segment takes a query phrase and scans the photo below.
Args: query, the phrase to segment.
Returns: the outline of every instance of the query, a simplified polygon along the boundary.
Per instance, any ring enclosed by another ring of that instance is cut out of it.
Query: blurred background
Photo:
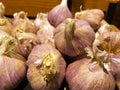
[[[22,10],[28,12],[28,15],[32,17],[37,16],[35,15],[39,12],[47,12],[53,8],[53,7],[61,2],[61,0],[18,0],[20,1],[16,0],[0,0],[2,2],[3,2],[6,8],[6,15],[10,15],[16,12],[18,12]],[[108,9],[109,3],[112,2],[116,2],[119,0],[68,0],[68,5],[74,15],[75,12],[80,10],[80,5],[82,5],[84,9],[93,8],[98,8],[104,10],[102,11],[107,11]]]
[[[110,23],[111,23],[115,25],[119,28],[120,28],[120,23],[119,25],[120,17],[120,0],[68,0],[68,4],[69,8],[73,14],[74,16],[74,13],[80,10],[80,6],[82,5],[83,9],[87,9],[96,8],[103,10],[105,13],[105,18],[109,24]],[[37,13],[39,12],[43,12],[46,13],[52,9],[53,7],[61,2],[61,0],[18,0],[20,1],[16,0],[1,0],[1,2],[3,2],[6,8],[6,10],[5,15],[9,17],[13,17],[13,13],[18,12],[22,10],[23,11],[28,12],[28,16],[31,18],[35,18]]]

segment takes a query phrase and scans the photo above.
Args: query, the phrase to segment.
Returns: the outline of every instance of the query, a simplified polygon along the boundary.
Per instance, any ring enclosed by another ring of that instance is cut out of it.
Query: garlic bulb
[[[72,18],[72,15],[69,9],[68,8],[67,4],[67,0],[62,0],[60,4],[58,5],[57,5],[48,12],[48,20],[52,26],[53,25],[55,27],[61,23],[67,18]]]
[[[37,15],[37,19],[36,19],[36,26],[38,26],[39,28],[38,32],[37,33],[38,40],[40,43],[50,43],[54,45],[54,32],[55,32],[55,28],[48,22],[48,19],[47,19],[47,14],[44,14],[44,13],[40,13]],[[38,25],[39,25],[39,26]]]
[[[66,78],[69,88],[69,90],[114,90],[115,88],[115,82],[114,78],[110,72],[105,70],[100,66],[98,62],[94,61],[95,62],[91,62],[91,59],[87,58],[83,58],[83,59],[78,60],[68,65],[66,72]]]
[[[94,29],[95,30],[97,30],[99,28],[100,24],[100,23],[103,19],[104,18],[104,14],[102,10],[98,9],[87,9],[85,10],[81,10],[80,12],[76,12],[75,14],[75,18],[82,20],[86,20]],[[80,9],[81,9],[81,8],[80,7]]]
[[[26,71],[26,66],[24,57],[23,57],[20,55],[14,52],[13,50],[16,44],[17,44],[15,39],[7,33],[2,31],[0,31],[1,35],[0,36],[0,83],[1,87],[0,85],[0,90],[11,90],[15,88],[23,79],[25,77]]]
[[[0,3],[0,30],[4,31],[8,33],[10,33],[13,26],[12,25],[8,18],[4,16],[5,11],[5,7],[1,1]]]
[[[0,85],[0,90],[11,90],[15,88],[15,86],[16,88],[18,84],[24,79],[26,72],[26,67],[25,62],[24,62],[21,60],[13,58],[8,57],[3,55],[2,57],[0,54],[0,83],[1,87]]]
[[[100,31],[95,34],[97,34],[96,37],[95,42],[94,40],[93,46],[99,48],[99,50],[106,51],[108,54],[109,52],[109,60],[110,58],[109,65],[109,70],[113,75],[115,79],[115,81],[117,85],[117,86],[120,90],[120,76],[119,72],[120,74],[120,68],[119,70],[120,66],[120,45],[118,44],[120,44],[119,40],[120,42],[119,38],[120,40],[119,35],[120,37],[120,32],[117,28],[112,25],[112,27],[110,24],[108,28],[102,28],[106,25],[104,25],[98,30]]]
[[[111,65],[112,60],[111,56],[112,54],[104,50],[103,51],[98,48],[97,46],[93,46],[93,48],[92,49],[88,47],[86,49],[87,54],[88,52],[88,57],[80,59],[68,65],[66,72],[66,79],[68,83],[69,87],[70,90],[93,90],[91,89],[96,90],[114,90],[116,85],[114,75],[113,77],[113,73],[111,73]],[[93,45],[95,45],[94,43]],[[70,73],[72,74],[69,74]]]
[[[31,52],[28,58],[27,64],[28,66],[27,76],[28,80],[31,85],[31,87],[35,90],[59,90],[60,87],[63,81],[65,74],[66,63],[65,62],[62,56],[56,48],[49,44],[41,44],[36,46],[35,46]]]
[[[14,19],[12,23],[13,23],[14,28],[18,28],[26,32],[36,33],[37,32],[37,28],[35,27],[34,22],[31,21],[33,20],[29,20],[28,16],[27,18],[27,13],[23,11],[18,12],[20,13],[14,13]]]
[[[67,18],[64,22],[57,26],[55,33],[55,44],[58,50],[64,55],[66,55],[70,57],[75,57],[79,56],[84,55],[86,54],[85,49],[85,47],[89,46],[91,47],[93,42],[95,38],[95,33],[93,29],[91,27],[87,22],[83,20],[73,19],[68,18],[68,20]]]

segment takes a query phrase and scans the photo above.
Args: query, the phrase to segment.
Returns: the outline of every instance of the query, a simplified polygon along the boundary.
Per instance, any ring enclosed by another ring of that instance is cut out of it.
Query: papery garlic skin
[[[114,76],[117,88],[120,89],[120,54],[116,54],[115,56],[114,53],[111,57],[110,67],[110,71],[112,74]]]
[[[43,26],[45,25],[52,26],[50,27],[54,28],[49,22],[47,16],[48,18],[48,13],[37,13],[36,17],[34,21],[35,26],[39,29]]]
[[[47,17],[47,14],[43,13],[37,13],[36,17],[34,21],[34,23],[38,30],[40,28],[43,20],[43,16],[46,17]]]
[[[14,28],[18,28],[26,32],[35,33],[37,32],[37,29],[33,21],[31,20],[27,17],[27,13],[23,11],[19,11],[21,12],[15,13],[14,14],[13,13],[14,19],[12,23],[14,27]]]
[[[84,59],[76,61],[68,65],[66,72],[66,79],[70,90],[114,90],[115,88],[115,82],[114,78],[110,72],[105,72],[102,67],[101,68],[97,62],[90,62],[90,59],[84,58]]]
[[[56,27],[61,23],[67,18],[72,18],[72,15],[69,9],[68,8],[67,4],[67,0],[62,0],[60,4],[58,5],[57,5],[48,12],[48,20],[52,26],[53,25],[55,27]]]
[[[11,34],[12,29],[13,27],[11,23],[8,18],[4,17],[2,18],[0,18],[0,30],[1,30],[10,34]]]
[[[35,19],[35,24],[38,28],[39,30],[37,32],[37,36],[39,43],[49,43],[54,45],[55,47],[54,42],[54,35],[55,29],[49,22],[47,18],[47,14],[42,13],[38,13],[37,16],[36,21]]]
[[[13,58],[8,57],[3,55],[0,55],[0,90],[12,90],[17,87],[18,83],[19,85],[20,83],[24,78],[26,74],[26,66],[25,61]]]
[[[120,44],[119,40],[120,38],[119,37],[120,33],[119,29],[113,25],[107,24],[105,24],[101,26],[98,30],[98,33],[97,31],[95,35],[95,39],[93,45],[93,46],[97,47],[101,50],[104,51],[104,50],[111,54],[118,54],[120,50],[120,46],[119,48]]]
[[[38,40],[36,34],[32,33],[25,32],[20,29],[16,29],[13,36],[16,38],[17,44],[14,49],[15,52],[18,53],[26,58],[27,58],[31,51],[34,46],[38,44]]]
[[[101,25],[99,29],[98,30],[99,35],[100,34],[104,34],[108,32],[120,32],[120,30],[115,26],[111,24],[106,23],[102,25]],[[103,23],[104,23],[104,22],[103,21]]]
[[[28,80],[31,85],[31,87],[35,90],[58,90],[60,87],[63,81],[65,74],[66,63],[65,62],[63,58],[60,53],[59,53],[57,49],[56,48],[49,44],[40,44],[42,45],[38,45],[34,47],[29,56],[28,59],[27,63],[28,67],[27,76]],[[50,71],[51,72],[50,76],[52,73],[51,80],[49,76],[49,74],[48,76],[49,70],[48,72],[45,72],[45,71],[50,69],[49,66],[49,64],[51,68],[51,65],[54,66],[52,70],[54,71]],[[44,65],[45,63],[45,67],[43,69],[42,65]],[[48,69],[45,69],[46,66],[48,66]],[[52,63],[50,62],[52,59]],[[45,62],[43,61],[48,60]],[[48,80],[50,79],[50,81]]]
[[[24,78],[26,73],[26,69],[25,58],[15,52],[14,53],[14,49],[15,45],[17,45],[15,38],[10,35],[7,33],[3,31],[0,31],[1,35],[0,33],[0,90],[11,90],[15,88],[15,86],[16,88],[19,83],[20,85],[20,83],[23,79]]]
[[[105,33],[99,34],[99,37],[97,38],[99,41],[100,42],[98,46],[100,50],[106,50],[108,52],[116,54],[120,52],[120,41],[119,43],[120,39],[119,41],[120,37],[119,39],[120,33],[120,32],[109,32]]]
[[[68,20],[67,18],[64,22],[57,26],[55,34],[55,44],[58,50],[64,55],[66,55],[70,57],[75,57],[80,55],[84,55],[86,53],[85,51],[85,47],[89,46],[91,47],[93,42],[95,38],[95,33],[93,29],[91,27],[87,22],[83,20],[73,19],[68,18]]]
[[[75,14],[75,18],[82,20],[86,20],[93,28],[95,30],[97,30],[99,28],[100,24],[100,23],[103,19],[104,18],[104,14],[102,10],[98,9],[87,9],[85,10],[81,10],[80,12],[76,12]]]

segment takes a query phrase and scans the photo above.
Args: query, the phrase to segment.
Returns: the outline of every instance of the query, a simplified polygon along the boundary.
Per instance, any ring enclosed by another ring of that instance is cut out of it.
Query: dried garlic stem
[[[0,55],[4,54],[12,50],[16,44],[15,40],[10,36],[6,36],[2,38],[2,42],[0,48]]]
[[[65,35],[66,41],[68,44],[68,45],[72,45],[71,42],[72,38],[73,39],[75,27],[75,21],[69,18],[67,20],[66,18],[65,25],[65,33],[64,31]]]
[[[62,0],[62,3],[61,1],[60,5],[67,6],[67,0]]]
[[[30,39],[31,40],[32,38],[33,40],[35,35],[32,33],[27,33],[20,29],[16,29],[15,32],[15,37],[19,40],[21,41],[22,40]]]
[[[24,19],[26,19],[27,15],[28,14],[23,11],[22,10],[19,14],[19,18]]]
[[[104,50],[104,51],[99,50],[98,47],[94,47],[94,50],[90,49],[92,48],[87,47],[86,50],[86,52],[89,54],[87,56],[91,57],[92,61],[90,62],[96,62],[102,67],[105,72],[107,72],[109,70],[109,66],[108,65],[110,61],[111,57],[111,54]]]
[[[55,76],[56,76],[57,72],[56,68],[54,64],[54,62],[53,57],[50,53],[46,55],[43,59],[42,63],[39,64],[41,65],[36,67],[39,69],[40,69],[40,71],[43,76],[45,81],[46,81],[47,85],[54,80]]]

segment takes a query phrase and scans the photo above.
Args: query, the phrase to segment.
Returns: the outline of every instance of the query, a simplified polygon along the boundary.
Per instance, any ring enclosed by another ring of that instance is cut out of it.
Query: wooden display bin
[[[10,16],[14,14],[12,13],[18,12],[22,10],[23,11],[28,12],[28,16],[33,17],[35,17],[38,12],[43,12],[45,13],[51,10],[53,7],[61,2],[61,0],[18,0],[20,1],[16,0],[1,0],[1,2],[3,2],[6,8],[6,12],[5,15]],[[104,10],[102,11],[107,11],[108,6],[109,2],[109,0],[96,0],[98,1],[94,0],[68,0],[68,5],[72,13],[74,14],[75,12],[80,10],[80,5],[84,6],[83,7],[83,9],[92,8],[98,8]]]

